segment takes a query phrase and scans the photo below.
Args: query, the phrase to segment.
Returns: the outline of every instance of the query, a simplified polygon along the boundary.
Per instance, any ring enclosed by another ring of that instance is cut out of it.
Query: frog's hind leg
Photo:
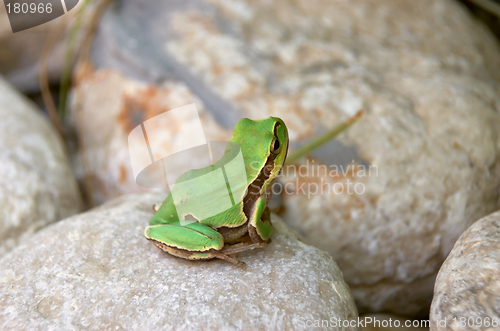
[[[249,249],[253,249],[258,247],[250,247],[246,248],[245,246],[234,247],[230,247],[226,248],[221,251],[215,250],[211,250],[204,252],[194,252],[180,249],[166,245],[160,242],[154,241],[155,245],[164,251],[174,256],[190,260],[207,260],[216,258],[220,259],[225,260],[233,264],[238,265],[245,266],[245,263],[231,256],[232,255]]]
[[[211,228],[198,222],[182,225],[178,221],[167,224],[160,224],[148,226],[145,231],[145,237],[154,242],[154,244],[163,250],[173,255],[191,260],[202,259],[208,259],[213,258],[213,252],[219,252],[224,246],[224,239],[218,232]]]
[[[244,243],[239,243],[232,245],[228,245],[223,248],[220,252],[222,254],[227,255],[231,255],[243,252],[249,250],[251,250],[259,248],[264,248],[267,246],[267,242],[260,242],[258,243],[250,243],[252,244]]]
[[[266,205],[265,199],[261,198],[258,199],[250,221],[247,226],[248,235],[239,238],[236,244],[230,245],[226,244],[220,252],[220,254],[227,256],[258,248],[265,248],[270,241],[270,236],[272,232],[272,228],[269,208]]]
[[[154,240],[150,240],[158,247],[165,252],[166,252],[174,256],[190,260],[201,260],[212,259],[216,257],[208,253],[211,251],[203,252],[194,252],[176,248],[174,247],[169,246],[161,242]]]

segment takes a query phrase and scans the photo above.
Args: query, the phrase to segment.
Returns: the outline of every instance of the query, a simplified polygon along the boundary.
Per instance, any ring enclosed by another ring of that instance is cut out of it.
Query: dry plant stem
[[[90,51],[95,34],[99,25],[100,20],[106,9],[112,0],[103,0],[97,4],[97,7],[93,13],[89,21],[90,22],[84,39],[82,43],[81,49],[76,68],[81,68],[88,64]]]
[[[81,10],[85,8],[87,4],[87,0],[84,5],[80,9],[72,11],[65,15],[52,33],[48,37],[43,49],[40,64],[39,82],[41,90],[42,97],[52,123],[60,135],[64,140],[63,126],[50,91],[48,80],[48,65],[51,52],[58,38],[67,25],[75,15],[79,14]],[[102,0],[97,6],[90,19],[90,25],[81,46],[81,51],[77,61],[77,70],[87,64],[91,46],[101,17],[107,7],[111,2],[111,0]],[[85,151],[85,140],[83,136],[82,123],[77,105],[76,119],[78,132],[81,136],[78,140],[79,147],[82,157],[82,164],[84,175],[85,196],[90,208],[95,205],[90,193],[92,186],[89,180],[89,163]],[[71,74],[71,61],[73,50],[73,44],[70,40],[66,54],[66,61],[62,79],[61,77],[62,94],[66,93],[69,88],[69,79],[65,82],[65,72],[70,78]],[[79,24],[72,30],[72,35],[76,40],[75,31]],[[60,102],[59,106],[65,104],[65,97]],[[68,63],[68,57],[70,58]]]
[[[361,118],[364,113],[364,110],[359,110],[354,116],[343,122],[334,127],[323,134],[315,138],[310,142],[294,151],[288,156],[285,164],[290,164],[305,155],[329,141],[348,128],[354,123]]]
[[[82,20],[87,6],[90,0],[85,0],[77,15],[69,36],[67,44],[62,74],[60,84],[60,91],[58,107],[58,113],[60,117],[61,121],[64,121],[66,110],[66,105],[70,84],[72,69],[73,59],[76,46],[75,46],[78,35],[81,29]]]
[[[54,101],[50,92],[48,77],[48,69],[50,54],[54,46],[57,39],[68,23],[75,14],[70,12],[62,18],[62,19],[56,27],[54,31],[49,34],[43,48],[40,62],[39,83],[43,100],[48,112],[49,117],[53,125],[61,136],[64,138],[62,124],[57,111]]]
[[[52,124],[56,129],[61,137],[64,139],[64,133],[61,119],[58,114],[58,111],[56,107],[50,91],[48,79],[48,66],[51,52],[58,38],[67,25],[75,15],[79,14],[81,8],[71,11],[63,16],[61,20],[54,30],[49,35],[46,41],[41,55],[40,66],[39,81],[42,97]],[[87,190],[84,191],[88,201],[88,197]],[[86,176],[84,175],[84,182],[86,182],[85,178]],[[84,172],[85,174],[85,165],[84,167]]]
[[[93,184],[91,180],[90,169],[90,163],[87,156],[86,149],[87,151],[85,136],[85,129],[84,131],[85,124],[83,119],[80,105],[76,104],[75,107],[75,117],[78,135],[78,146],[81,158],[83,173],[84,194],[88,205],[91,208],[95,206],[95,202],[92,195]],[[92,12],[88,28],[86,29],[86,33],[81,45],[79,56],[76,65],[76,77],[78,80],[78,74],[81,70],[84,71],[84,67],[89,64],[89,55],[92,44],[100,19],[108,5],[111,3],[111,0],[104,0],[97,4],[96,9]]]

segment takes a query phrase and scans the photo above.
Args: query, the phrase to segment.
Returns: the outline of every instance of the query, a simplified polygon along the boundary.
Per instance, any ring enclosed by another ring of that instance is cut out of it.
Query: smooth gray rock
[[[80,195],[63,143],[55,130],[37,107],[17,91],[0,76],[0,211],[0,256],[15,247],[19,242],[29,238],[32,233],[44,226],[74,214],[80,211],[82,204]]]
[[[463,233],[453,248],[440,270],[436,281],[430,315],[431,323],[431,330],[500,330],[500,210],[479,220]]]
[[[309,329],[306,321],[357,318],[357,311],[341,272],[331,256],[313,247],[301,243],[279,219],[273,218],[276,231],[269,246],[265,249],[246,252],[237,256],[249,265],[244,270],[224,261],[188,261],[166,254],[144,238],[143,232],[152,214],[152,204],[164,198],[165,194],[150,193],[121,197],[91,211],[71,217],[41,231],[33,237],[29,244],[20,246],[0,260],[0,330],[25,329],[76,329],[99,330],[105,329],[150,330],[156,329],[169,330],[246,330],[267,329],[278,330]]]

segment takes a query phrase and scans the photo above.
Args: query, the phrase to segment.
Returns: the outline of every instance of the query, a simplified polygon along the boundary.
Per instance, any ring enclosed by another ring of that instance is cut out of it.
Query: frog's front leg
[[[268,242],[270,239],[273,230],[271,222],[270,211],[268,207],[267,208],[267,203],[264,197],[260,197],[256,202],[254,209],[250,218],[248,230],[250,236],[253,242]]]

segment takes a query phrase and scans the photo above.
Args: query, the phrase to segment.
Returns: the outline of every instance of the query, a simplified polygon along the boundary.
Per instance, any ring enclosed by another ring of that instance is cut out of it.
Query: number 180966
[[[7,3],[6,6],[7,12],[8,14],[13,13],[17,14],[20,13],[51,13],[52,11],[52,4],[50,3],[37,3],[39,4],[33,3]]]

